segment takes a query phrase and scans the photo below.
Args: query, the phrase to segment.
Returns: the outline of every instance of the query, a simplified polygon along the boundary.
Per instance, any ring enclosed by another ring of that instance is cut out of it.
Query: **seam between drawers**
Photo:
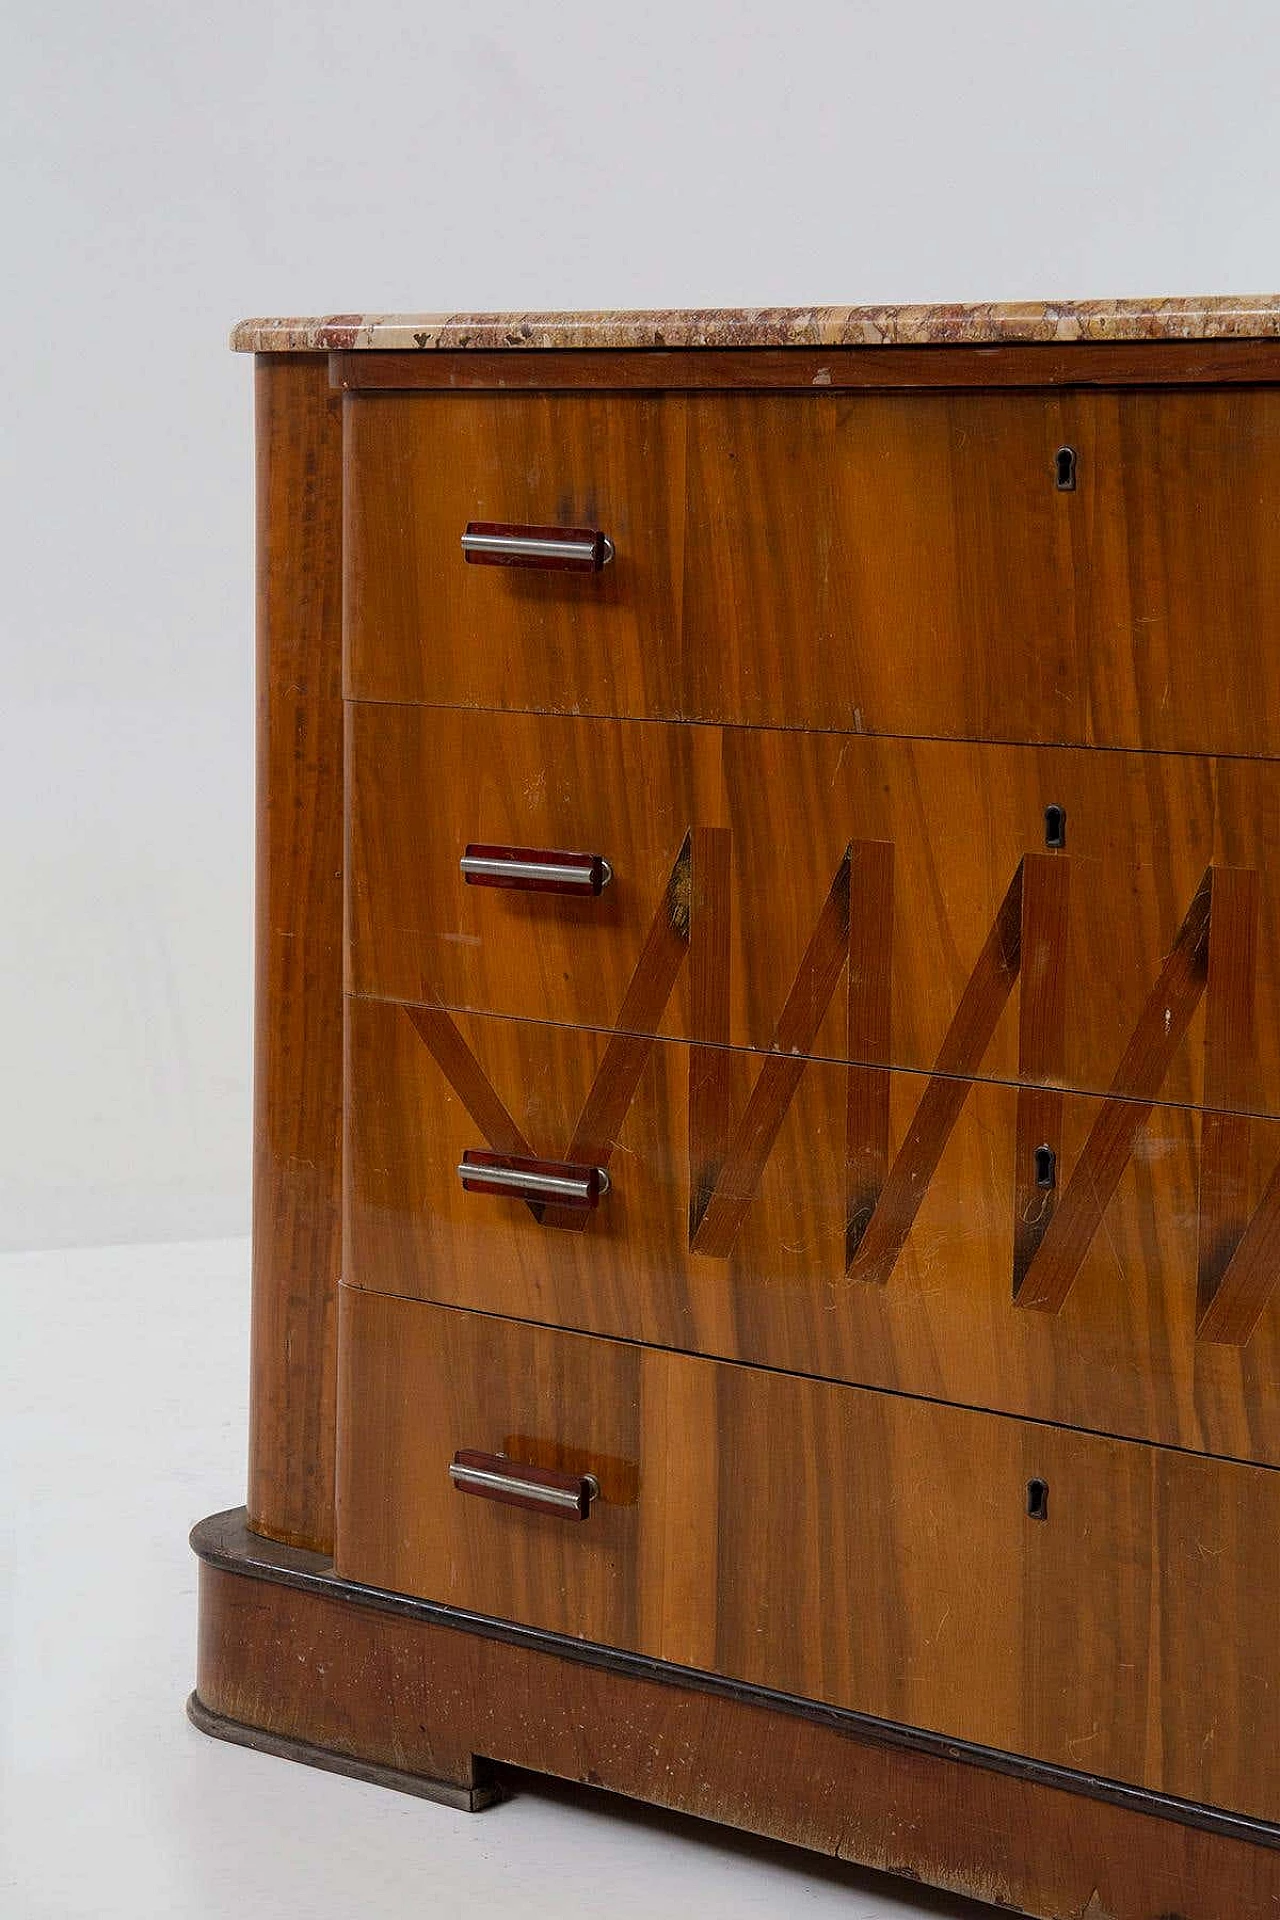
[[[468,703],[382,697],[350,692],[344,681],[343,705],[395,708],[611,724],[698,728],[769,735],[791,733],[845,738],[997,748],[1030,752],[1097,753],[1163,758],[1242,762],[1266,765],[1280,764],[1280,754],[1250,754],[1209,747],[1173,748],[1072,740],[1029,740],[1023,736],[951,735],[899,732],[867,728],[785,724],[703,718],[677,714],[623,714],[577,708],[497,707]]]
[[[406,1011],[423,1008],[460,1017],[576,1034],[643,1038],[664,1046],[730,1054],[754,1061],[785,1058],[836,1068],[869,1068],[897,1077],[980,1086],[1000,1087],[1015,1092],[1027,1089],[1059,1092],[1071,1099],[1200,1115],[1217,1112],[1256,1120],[1260,1125],[1280,1124],[1280,1113],[1256,1108],[1217,1107],[1204,1102],[1170,1100],[1037,1080],[1019,1080],[993,1074],[953,1074],[933,1068],[819,1053],[783,1054],[775,1048],[694,1039],[687,1036],[580,1021],[568,1021],[463,1005],[448,1001],[432,1002],[408,1000],[400,996],[347,988],[343,997],[366,1005],[394,1007]]]
[[[586,1340],[681,1357],[719,1367],[729,1367],[817,1383],[844,1390],[951,1409],[1018,1425],[1075,1434],[1154,1452],[1176,1454],[1213,1465],[1229,1465],[1264,1473],[1280,1473],[1280,1464],[1229,1454],[1213,1453],[1179,1444],[991,1407],[976,1403],[774,1365],[747,1358],[601,1332],[556,1321],[535,1320],[516,1313],[498,1313],[485,1308],[363,1285],[344,1278],[339,1290],[351,1294],[383,1299],[408,1307],[417,1307],[518,1325]]]

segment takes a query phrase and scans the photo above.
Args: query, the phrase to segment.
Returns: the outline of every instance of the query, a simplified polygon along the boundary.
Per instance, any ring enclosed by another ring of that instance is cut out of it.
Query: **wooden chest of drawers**
[[[236,343],[258,351],[261,705],[253,1405],[248,1508],[202,1523],[202,1659],[192,1715],[211,1731],[474,1807],[500,1789],[504,1763],[578,1777],[1063,1920],[1251,1920],[1280,1911],[1280,1021],[1280,303],[804,314],[246,323]]]

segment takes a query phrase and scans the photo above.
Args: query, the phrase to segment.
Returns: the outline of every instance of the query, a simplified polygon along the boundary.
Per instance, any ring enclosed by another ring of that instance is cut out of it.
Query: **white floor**
[[[547,1782],[480,1816],[468,1816],[215,1742],[189,1727],[182,1708],[194,1676],[195,1564],[185,1540],[193,1520],[242,1498],[246,1420],[248,1244],[237,1241],[0,1256],[0,1480],[5,1518],[0,1574],[4,1626],[0,1649],[0,1914],[7,1920],[275,1920],[424,1920],[424,1916],[557,1920],[606,1913],[614,1920],[692,1913],[704,1920],[841,1916],[841,1920],[990,1915],[994,1912],[803,1854]]]

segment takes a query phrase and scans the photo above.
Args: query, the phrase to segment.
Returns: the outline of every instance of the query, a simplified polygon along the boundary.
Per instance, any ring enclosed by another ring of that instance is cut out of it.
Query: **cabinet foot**
[[[467,1785],[441,1780],[368,1761],[232,1719],[208,1709],[194,1690],[187,1700],[187,1714],[193,1725],[209,1736],[264,1753],[415,1796],[462,1811],[479,1812],[505,1796],[497,1780],[483,1778],[484,1768],[477,1766],[475,1784]]]

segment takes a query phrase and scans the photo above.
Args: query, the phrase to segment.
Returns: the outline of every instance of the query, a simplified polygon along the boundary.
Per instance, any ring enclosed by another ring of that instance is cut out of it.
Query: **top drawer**
[[[345,398],[347,691],[360,698],[465,706],[1259,755],[1275,752],[1280,666],[1271,638],[1280,620],[1280,388],[1020,393],[800,394],[348,394]],[[466,565],[460,538],[469,521],[601,529],[616,546],[612,563],[595,572]]]

